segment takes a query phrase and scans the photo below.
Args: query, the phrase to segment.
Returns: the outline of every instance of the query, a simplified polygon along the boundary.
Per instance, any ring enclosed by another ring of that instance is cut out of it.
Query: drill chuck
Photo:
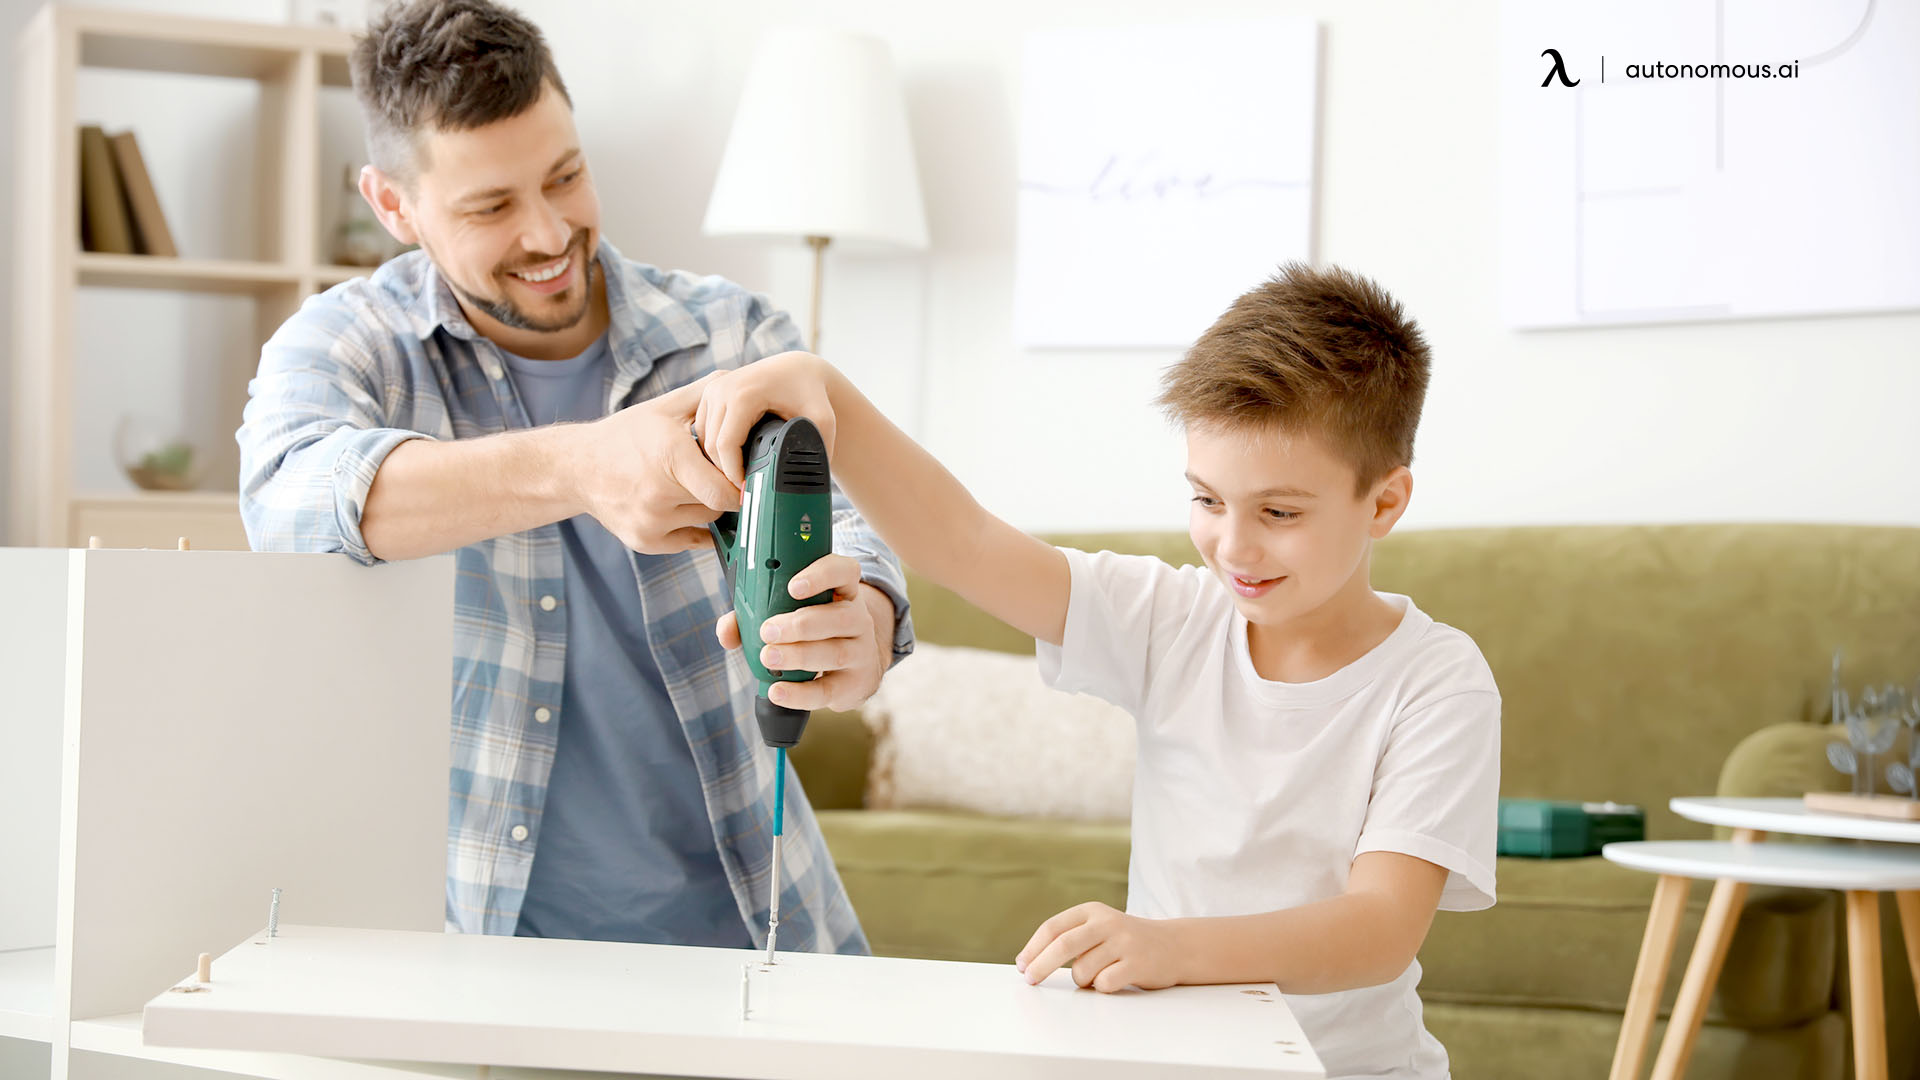
[[[797,744],[803,734],[810,715],[809,711],[793,709],[774,703],[764,697],[756,697],[754,705],[755,717],[761,734],[766,745],[777,748],[789,748]]]

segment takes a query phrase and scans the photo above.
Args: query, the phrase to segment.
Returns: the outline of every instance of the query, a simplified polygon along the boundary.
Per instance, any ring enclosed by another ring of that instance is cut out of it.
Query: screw
[[[268,938],[277,937],[277,917],[280,898],[282,890],[276,887],[272,889],[272,896],[267,933]]]

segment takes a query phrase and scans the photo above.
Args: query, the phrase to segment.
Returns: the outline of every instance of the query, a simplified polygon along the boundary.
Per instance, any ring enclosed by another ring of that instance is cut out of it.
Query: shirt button
[[[510,835],[514,841],[525,841],[530,833],[524,825],[516,825],[511,830]]]
[[[498,380],[503,376],[503,370],[498,364],[488,363],[484,369],[489,379]]]
[[[557,606],[557,601],[555,597],[549,594],[541,597],[539,601],[539,606],[545,611],[552,612]]]
[[[546,707],[541,707],[535,710],[534,717],[537,722],[543,724],[548,723],[551,718],[551,710]]]

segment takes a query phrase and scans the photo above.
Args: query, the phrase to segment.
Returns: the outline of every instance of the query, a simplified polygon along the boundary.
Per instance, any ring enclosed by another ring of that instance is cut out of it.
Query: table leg
[[[1747,883],[1723,879],[1715,882],[1652,1074],[1652,1080],[1679,1080],[1687,1067],[1716,981],[1719,975],[1748,890]],[[1735,843],[1753,842],[1765,835],[1757,830],[1735,829],[1732,838]]]
[[[1691,883],[1689,879],[1676,875],[1661,875],[1658,880],[1634,974],[1611,1070],[1608,1080],[1637,1080],[1659,1006]]]
[[[1895,893],[1907,956],[1915,987],[1920,989],[1920,890]]]
[[[1855,1071],[1856,1080],[1886,1080],[1885,1020],[1881,964],[1881,946],[1878,893],[1868,891],[1849,891],[1845,894]]]

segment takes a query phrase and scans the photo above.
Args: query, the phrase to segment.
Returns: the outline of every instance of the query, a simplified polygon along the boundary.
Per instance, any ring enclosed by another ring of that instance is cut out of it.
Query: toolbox
[[[1605,844],[1620,841],[1637,841],[1645,838],[1645,814],[1641,807],[1610,802],[1582,802],[1533,799],[1501,798],[1498,809],[1498,855],[1505,856],[1552,858],[1597,855]]]

